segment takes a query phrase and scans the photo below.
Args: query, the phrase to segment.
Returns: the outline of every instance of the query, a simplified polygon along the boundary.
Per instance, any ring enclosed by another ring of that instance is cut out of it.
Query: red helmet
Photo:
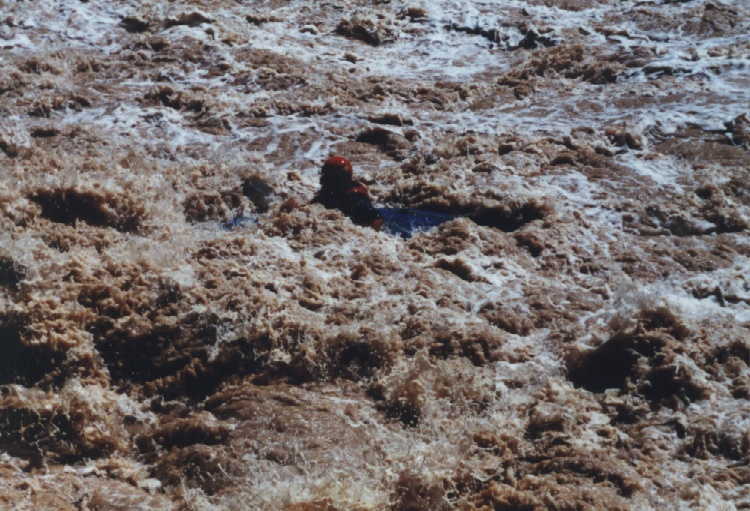
[[[340,192],[351,186],[353,170],[349,160],[340,156],[331,156],[325,161],[321,171],[320,183],[323,190],[331,192],[337,190]]]
[[[353,172],[352,164],[349,160],[343,157],[339,156],[331,156],[324,162],[323,169],[324,172],[341,173],[345,173],[351,176]]]

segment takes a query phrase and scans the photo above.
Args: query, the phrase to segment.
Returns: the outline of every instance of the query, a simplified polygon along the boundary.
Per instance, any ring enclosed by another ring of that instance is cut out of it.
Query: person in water
[[[381,214],[373,205],[366,187],[353,179],[353,170],[351,162],[346,158],[339,156],[331,156],[325,161],[321,170],[320,183],[320,189],[315,200],[328,208],[339,210],[352,219],[353,222],[359,225],[369,226],[377,230],[382,228],[384,220]]]

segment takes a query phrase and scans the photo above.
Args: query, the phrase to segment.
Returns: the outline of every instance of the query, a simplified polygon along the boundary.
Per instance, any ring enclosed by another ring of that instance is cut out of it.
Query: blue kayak
[[[384,230],[390,234],[400,236],[401,238],[408,239],[415,233],[425,231],[457,217],[458,215],[449,214],[426,210],[422,210],[411,208],[395,208],[379,207],[375,209],[384,221]],[[222,223],[222,227],[227,230],[243,227],[257,223],[258,219],[256,215],[250,216],[244,216],[240,215],[227,222]]]
[[[458,215],[449,214],[426,210],[422,210],[411,208],[375,208],[384,220],[384,229],[388,232],[406,239],[410,238],[414,233],[421,232],[437,226],[452,219],[457,218]]]

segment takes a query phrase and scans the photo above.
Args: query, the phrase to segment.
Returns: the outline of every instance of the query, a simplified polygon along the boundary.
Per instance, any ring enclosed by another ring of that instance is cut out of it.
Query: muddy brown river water
[[[333,511],[750,509],[750,7],[745,0],[229,1],[0,1],[0,510],[252,510]],[[447,221],[405,237],[357,225],[341,213],[314,202],[322,162],[331,154],[346,156],[377,206],[393,212],[433,211]]]

